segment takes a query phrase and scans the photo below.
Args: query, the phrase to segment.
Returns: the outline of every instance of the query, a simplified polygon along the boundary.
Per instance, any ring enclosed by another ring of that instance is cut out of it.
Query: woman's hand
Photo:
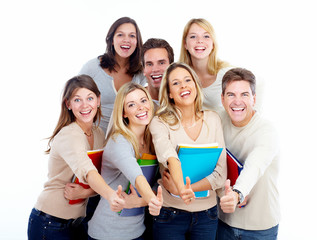
[[[156,216],[160,214],[160,210],[162,206],[163,202],[162,189],[160,185],[157,190],[157,196],[152,198],[151,199],[148,205],[149,207],[149,211],[151,215]]]
[[[175,195],[179,195],[179,193],[175,184],[168,170],[166,170],[168,169],[164,170],[162,178],[163,185],[166,190]]]
[[[189,205],[191,203],[195,200],[195,195],[191,187],[190,182],[190,178],[188,177],[186,177],[186,184],[183,189],[180,190],[180,196],[185,203],[185,204]]]
[[[124,209],[125,208],[135,208],[145,206],[147,205],[145,201],[141,198],[143,197],[139,197],[136,190],[135,189],[131,183],[130,186],[130,194],[125,193],[127,192],[122,192],[122,196],[125,201]]]
[[[112,211],[117,212],[121,211],[124,208],[125,202],[124,198],[123,200],[122,191],[122,187],[123,186],[119,185],[117,191],[113,191],[113,192],[109,198],[108,200],[110,207]]]
[[[68,183],[65,185],[64,192],[64,197],[68,200],[84,199],[89,197],[95,194],[95,192],[90,188],[86,189],[81,186],[80,184],[72,183]]]

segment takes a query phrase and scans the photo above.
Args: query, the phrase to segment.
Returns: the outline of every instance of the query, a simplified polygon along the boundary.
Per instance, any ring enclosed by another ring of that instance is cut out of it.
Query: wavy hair
[[[201,88],[201,84],[197,75],[191,67],[184,63],[177,62],[170,65],[166,70],[163,76],[159,93],[159,98],[160,106],[156,113],[160,118],[171,126],[177,125],[180,121],[181,117],[181,113],[175,104],[174,100],[169,97],[170,90],[169,85],[169,78],[172,71],[178,68],[183,68],[189,72],[195,84],[197,95],[194,102],[195,108],[195,113],[198,118],[198,113],[202,110],[203,98],[203,94]]]
[[[124,104],[126,96],[130,93],[138,89],[142,90],[146,95],[149,101],[150,101],[150,105],[152,113],[153,118],[154,105],[151,97],[147,90],[142,86],[133,82],[128,82],[121,87],[117,94],[114,105],[113,112],[113,124],[106,139],[106,144],[110,138],[115,139],[120,134],[124,136],[132,145],[135,152],[135,156],[138,160],[139,156],[139,146],[138,141],[134,133],[130,130],[129,126],[129,122],[127,118],[124,118]],[[144,138],[144,142],[150,143],[150,152],[154,154],[154,147],[152,143],[152,138],[148,126],[148,124],[145,129]]]
[[[185,47],[187,35],[188,35],[190,27],[191,27],[193,23],[198,25],[210,34],[211,38],[213,42],[213,48],[209,56],[208,63],[208,70],[209,74],[214,75],[216,75],[220,69],[230,66],[227,62],[222,61],[218,59],[217,55],[218,49],[218,44],[216,39],[216,35],[214,29],[210,23],[206,20],[202,18],[198,18],[196,19],[191,19],[185,26],[183,31],[180,55],[179,61],[187,64],[192,67],[193,67],[191,56],[189,52]]]

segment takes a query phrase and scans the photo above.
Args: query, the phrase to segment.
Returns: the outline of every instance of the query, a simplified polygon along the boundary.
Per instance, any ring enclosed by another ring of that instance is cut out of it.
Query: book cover
[[[230,179],[230,185],[233,187],[240,173],[243,168],[243,164],[227,149],[226,148],[227,158],[227,179]]]
[[[155,155],[147,154],[143,154],[141,159],[136,160],[140,166],[143,173],[148,182],[151,187],[155,184],[156,177],[158,172],[158,162]],[[140,208],[136,208],[128,209],[124,208],[119,214],[120,216],[125,217],[132,216],[136,216],[142,214],[144,214],[145,208],[146,207],[138,207]],[[130,182],[126,190],[126,193],[130,194]],[[136,189],[138,195],[140,196],[140,195]]]
[[[218,143],[211,143],[213,144],[193,145],[194,146],[188,145],[183,144],[178,146],[178,156],[181,162],[182,172],[183,170],[184,185],[186,182],[187,175],[193,183],[197,182],[211,174],[215,168],[223,148],[218,148]],[[195,198],[205,197],[209,196],[209,191],[207,190],[205,191],[195,192]]]
[[[103,153],[103,149],[97,149],[99,150],[95,150],[87,151],[87,153],[93,164],[94,164],[100,174],[101,169],[102,157]],[[83,188],[88,189],[89,187],[89,185],[84,184],[80,182],[79,182],[78,178],[74,175],[72,182],[75,183],[80,184]],[[86,200],[84,199],[78,199],[74,200],[69,200],[69,204],[75,204],[80,203]]]

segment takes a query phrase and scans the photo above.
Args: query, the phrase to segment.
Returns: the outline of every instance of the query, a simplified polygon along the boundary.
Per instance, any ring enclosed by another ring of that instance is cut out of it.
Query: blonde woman
[[[82,183],[88,184],[93,190],[101,195],[108,203],[111,209],[116,212],[123,208],[125,202],[120,193],[122,189],[121,186],[115,186],[118,192],[109,187],[100,175],[88,156],[86,151],[103,148],[105,141],[104,132],[97,126],[101,116],[100,103],[100,93],[95,83],[92,78],[86,75],[81,75],[68,80],[64,89],[59,120],[55,129],[52,135],[49,139],[49,149],[45,152],[49,154],[48,171],[48,179],[30,215],[28,229],[28,239],[80,239],[85,233],[81,222],[85,214],[87,201],[80,204],[69,205],[69,201],[64,195],[64,186],[69,183],[75,174]]]
[[[110,186],[116,186],[119,182],[125,190],[128,186],[129,182],[136,188],[142,197],[141,199],[133,192],[129,195],[124,195],[126,202],[125,208],[132,208],[149,205],[149,210],[152,215],[158,215],[162,204],[162,192],[159,186],[157,196],[153,192],[136,160],[143,154],[146,153],[154,154],[154,151],[148,126],[152,118],[154,106],[151,98],[147,90],[140,85],[131,82],[124,85],[118,92],[114,105],[113,120],[113,124],[107,137],[102,162],[101,174]],[[93,216],[88,225],[88,232],[90,239],[143,239],[142,235],[145,230],[144,221],[144,214],[126,217],[121,216],[117,213],[111,212],[107,201],[102,198],[99,203]]]
[[[191,19],[184,28],[183,33],[179,61],[187,64],[194,69],[200,80],[202,85],[202,90],[205,97],[203,104],[204,108],[211,109],[217,111],[223,108],[221,102],[221,83],[223,75],[231,68],[228,63],[220,60],[217,55],[218,45],[213,27],[207,20],[200,18],[195,19]]]
[[[154,217],[153,230],[154,239],[185,239],[185,235],[190,237],[190,239],[214,239],[218,223],[216,195],[215,190],[223,187],[226,179],[226,158],[225,151],[222,152],[215,169],[210,175],[195,183],[191,184],[188,177],[185,185],[183,181],[183,175],[180,162],[176,151],[176,147],[178,143],[197,144],[213,143],[217,142],[221,148],[225,148],[221,123],[220,119],[217,113],[209,110],[202,110],[203,94],[196,74],[189,66],[183,63],[173,63],[167,69],[163,77],[159,94],[160,106],[150,125],[150,129],[158,160],[161,164],[161,173],[163,173],[163,181],[159,180],[159,183],[162,187],[164,202],[159,216]],[[209,190],[209,197],[195,199],[194,191]],[[172,195],[178,195],[181,197],[176,197]]]

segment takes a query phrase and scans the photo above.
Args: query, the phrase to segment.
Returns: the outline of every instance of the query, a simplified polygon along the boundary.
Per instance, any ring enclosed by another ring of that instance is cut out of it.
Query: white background
[[[65,82],[78,73],[83,64],[92,58],[104,53],[106,46],[104,39],[111,24],[117,19],[123,16],[128,16],[136,20],[141,31],[144,43],[149,37],[158,37],[166,39],[175,50],[175,60],[178,60],[183,27],[192,18],[202,17],[211,22],[215,29],[219,44],[219,57],[236,66],[248,68],[265,80],[267,89],[264,101],[264,114],[275,122],[280,134],[282,152],[280,182],[282,217],[279,239],[315,239],[316,215],[316,175],[315,138],[316,134],[315,111],[316,66],[316,8],[311,1],[244,1],[215,1],[211,0],[189,1],[154,1],[140,0],[118,1],[94,0],[16,1],[0,2],[0,18],[1,100],[1,170],[0,239],[25,239],[29,214],[46,180],[47,170],[47,156],[43,155],[47,142],[45,138],[51,135],[59,116],[61,91]]]

